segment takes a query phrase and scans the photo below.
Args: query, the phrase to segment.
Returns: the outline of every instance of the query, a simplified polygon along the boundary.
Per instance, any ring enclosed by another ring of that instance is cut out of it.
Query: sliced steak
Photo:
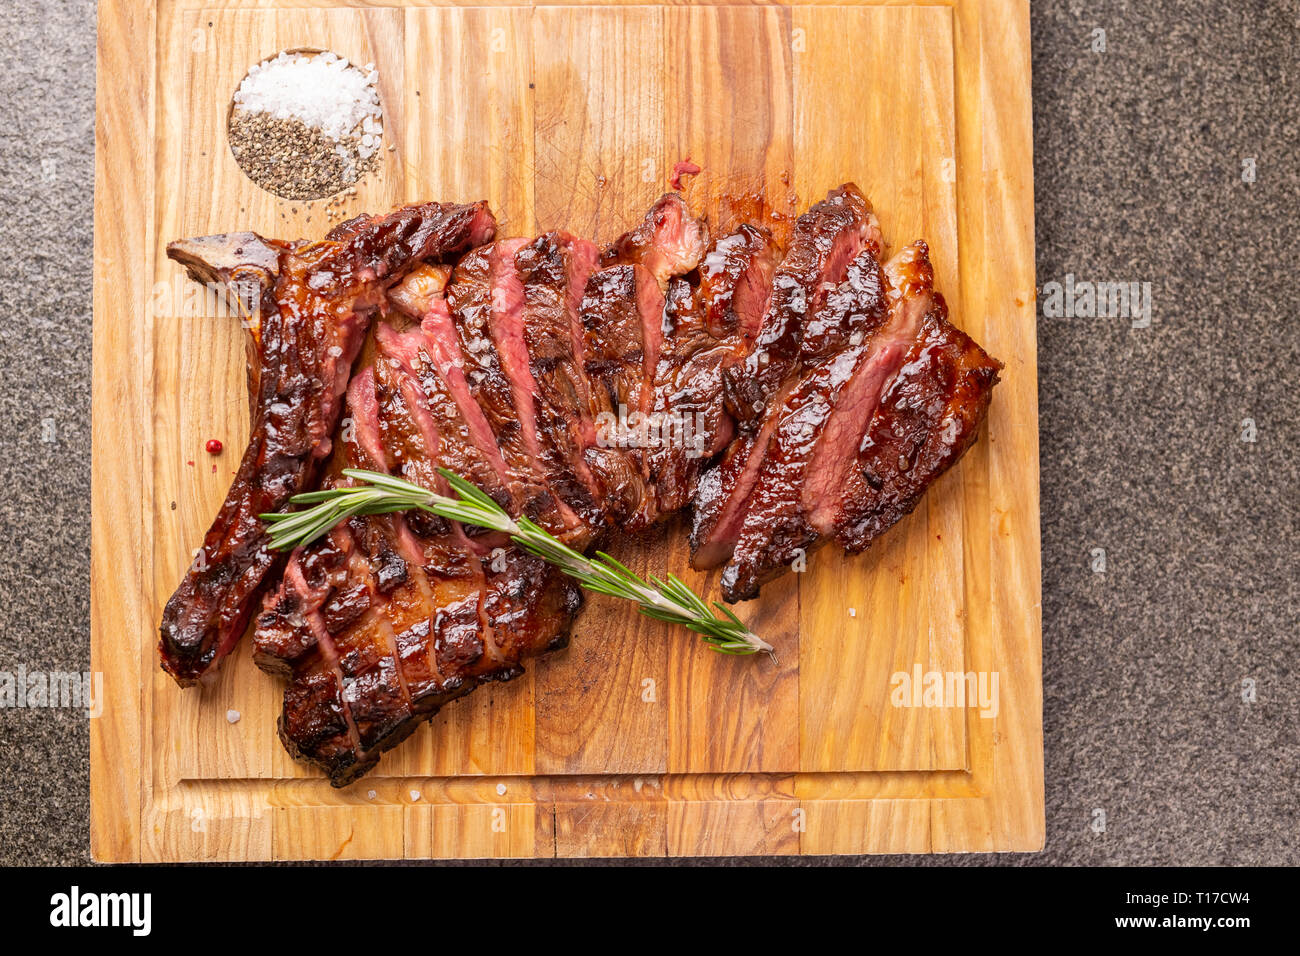
[[[805,323],[820,309],[829,292],[844,278],[849,265],[870,242],[879,256],[879,230],[869,203],[853,183],[834,190],[797,219],[791,244],[774,275],[772,296],[752,351],[744,363],[727,373],[728,406],[744,434],[757,432],[769,401],[789,375],[798,372]]]
[[[282,510],[290,497],[310,487],[320,462],[330,453],[332,435],[351,366],[386,287],[425,257],[461,251],[490,238],[496,225],[485,204],[459,206],[430,203],[403,208],[388,216],[370,221],[344,241],[281,247],[275,284],[266,292],[256,333],[258,356],[252,435],[221,512],[205,537],[199,556],[166,606],[160,630],[160,653],[165,670],[183,685],[193,683],[229,652],[242,635],[264,580],[281,559],[266,547],[267,533],[257,514]],[[194,272],[194,245],[176,253]]]
[[[714,338],[723,339],[738,335],[747,349],[758,336],[771,301],[773,282],[779,251],[768,229],[744,224],[737,231],[714,240],[699,264],[699,296],[704,308],[704,323]]]
[[[775,577],[817,543],[818,534],[805,521],[801,497],[806,482],[818,480],[810,474],[810,464],[833,416],[849,422],[856,416],[872,416],[870,376],[858,372],[866,366],[886,375],[896,368],[917,330],[903,309],[888,311],[881,269],[870,249],[864,249],[814,321],[843,344],[840,348],[824,347],[822,360],[806,365],[802,378],[779,407],[769,442],[747,503],[737,542],[720,581],[724,598],[732,602],[755,597],[762,584]],[[875,379],[875,393],[878,397],[883,381]]]
[[[680,369],[690,345],[714,346],[697,335],[698,319],[683,324],[679,339],[665,338],[674,332],[666,294],[680,283],[677,277],[696,271],[707,248],[708,226],[691,216],[680,196],[668,194],[659,199],[637,227],[620,237],[602,255],[603,268],[589,278],[579,315],[583,329],[582,370],[588,379],[590,416],[596,424],[596,443],[586,450],[591,469],[605,487],[607,507],[613,521],[629,533],[649,526],[663,514],[655,483],[674,455],[672,423],[664,424],[674,395],[682,390],[674,381],[693,372]],[[680,490],[667,495],[668,500],[681,500],[695,469],[690,466],[676,479]],[[691,296],[676,292],[685,307]]]
[[[461,356],[471,395],[477,401],[500,449],[514,493],[516,510],[577,547],[585,547],[594,533],[562,493],[572,488],[564,481],[563,462],[538,432],[536,398],[523,337],[524,287],[515,265],[515,255],[529,243],[526,239],[510,239],[471,253],[456,266],[448,291],[454,329],[459,338]]]
[[[551,489],[577,514],[593,536],[609,519],[603,510],[605,488],[592,472],[584,453],[596,430],[589,411],[589,388],[574,350],[581,347],[580,303],[588,280],[596,267],[598,255],[595,245],[563,233],[548,233],[523,246],[514,256],[514,267],[522,286],[522,307],[500,324],[499,352],[510,357],[506,368],[515,386],[516,402],[530,407],[538,458],[542,463]]]
[[[800,350],[801,363],[806,367],[859,345],[884,317],[886,310],[886,279],[880,263],[880,247],[870,242],[849,265],[845,279],[829,292],[822,307],[810,316],[805,328]]]
[[[428,409],[437,421],[440,433],[447,435],[448,447],[457,465],[467,470],[458,473],[470,479],[507,510],[519,507],[521,485],[506,460],[487,414],[475,398],[465,371],[467,361],[445,294],[450,272],[429,267],[415,272],[390,293],[390,299],[407,314],[420,320],[418,335],[411,329],[399,336],[394,330],[381,328],[377,337],[382,355],[401,364],[419,381]]]
[[[291,679],[280,723],[281,738],[291,753],[320,765],[338,787],[356,778],[445,704],[488,680],[507,680],[522,673],[522,659],[562,645],[581,602],[576,587],[555,569],[503,541],[469,538],[459,526],[437,519],[421,525],[412,514],[360,517],[336,528],[325,540],[294,552],[279,592],[268,599],[257,629],[258,663]],[[349,438],[345,439],[346,465],[441,480],[435,468],[445,463],[436,450],[449,448],[433,422],[412,406],[419,387],[404,365],[382,358],[353,378],[348,390]]]
[[[580,313],[584,331],[583,368],[589,384],[590,415],[596,427],[596,447],[587,459],[607,491],[605,500],[613,520],[629,531],[648,527],[657,517],[653,489],[648,487],[649,470],[640,453],[646,441],[646,424],[654,403],[654,376],[662,340],[663,293],[653,274],[641,265],[620,265],[599,270],[589,280]]]
[[[882,398],[876,415],[860,442],[857,458],[831,520],[835,540],[852,553],[860,552],[915,507],[927,488],[960,458],[975,441],[1002,366],[962,332],[948,323],[943,298],[936,295],[933,309],[924,317],[920,334]]]
[[[919,317],[906,307],[888,307],[884,276],[869,247],[850,264],[849,273],[808,325],[819,328],[820,350],[813,338],[802,339],[808,353],[827,357],[806,365],[801,380],[777,410],[776,421],[733,552],[722,577],[723,598],[728,601],[743,601],[756,596],[760,588],[821,542],[803,512],[802,494],[807,484],[819,484],[824,478],[818,469],[832,466],[818,450],[839,431],[870,420],[886,378],[894,372],[917,333]],[[835,339],[835,348],[823,339]]]
[[[803,511],[810,526],[825,536],[835,526],[834,505],[854,466],[858,444],[875,415],[885,389],[903,363],[920,330],[922,318],[934,306],[933,272],[925,242],[914,242],[889,259],[884,268],[889,317],[885,326],[872,338],[869,349],[844,388],[834,413],[824,422],[808,470],[802,493]]]
[[[927,485],[962,454],[979,427],[998,366],[981,352],[966,351],[946,321],[942,299],[933,293],[933,273],[924,242],[916,242],[889,260],[880,275],[863,254],[827,302],[821,316],[826,334],[848,345],[812,366],[782,403],[731,558],[722,576],[723,598],[732,602],[756,597],[762,585],[780,574],[791,561],[833,538],[861,549],[913,507]],[[909,462],[942,430],[924,467],[914,473]]]
[[[394,380],[390,387],[398,389],[430,455],[397,462],[397,474],[428,488],[444,491],[445,483],[429,466],[434,459],[450,470],[472,482],[503,507],[509,508],[512,500],[499,450],[485,425],[479,424],[483,435],[476,441],[473,427],[463,414],[454,392],[444,377],[443,371],[460,371],[439,360],[439,341],[421,325],[399,332],[385,322],[377,325],[375,339],[379,360],[376,367]]]
[[[793,384],[789,382],[781,386],[771,402],[772,408],[764,417],[753,436],[738,435],[718,463],[702,475],[696,492],[694,518],[690,540],[692,566],[702,571],[721,566],[730,559],[739,537],[748,505],[759,477],[766,450],[780,420],[778,412]]]
[[[722,577],[723,596],[728,602],[755,598],[762,584],[779,575],[791,562],[823,542],[806,513],[804,501],[819,502],[822,495],[834,496],[844,477],[846,448],[871,420],[887,383],[896,372],[919,331],[921,315],[931,303],[932,272],[924,243],[917,243],[892,258],[881,270],[868,248],[856,258],[847,275],[808,324],[818,327],[826,358],[812,364],[774,413],[777,423],[757,474],[733,552]],[[805,339],[809,354],[818,354],[813,340]]]
[[[725,410],[724,379],[727,369],[744,360],[770,300],[777,250],[768,231],[745,225],[734,233],[717,238],[705,252],[698,269],[698,288],[682,277],[671,279],[664,315],[664,342],[655,377],[655,403],[653,415],[658,444],[648,452],[651,479],[655,485],[660,512],[670,513],[683,507],[693,499],[702,468],[729,444],[734,434],[733,422]]]
[[[672,279],[663,315],[663,343],[653,382],[654,403],[649,418],[643,452],[649,481],[655,489],[657,511],[668,515],[691,502],[702,466],[724,446],[733,432],[722,402],[722,372],[738,359],[735,343],[716,340],[707,328],[697,290],[681,277]]]
[[[222,282],[250,316],[255,437],[205,555],[224,562],[210,577],[187,578],[164,619],[164,664],[185,683],[219,657],[262,580],[273,582],[255,626],[256,661],[288,680],[279,732],[290,753],[320,765],[337,787],[354,780],[443,705],[480,685],[522,674],[524,659],[563,646],[581,602],[576,583],[498,533],[419,512],[354,517],[287,557],[269,555],[257,512],[280,509],[296,491],[347,484],[347,467],[385,472],[447,494],[442,468],[467,477],[513,515],[528,515],[577,548],[591,548],[608,527],[635,532],[695,500],[692,559],[698,568],[723,565],[723,596],[731,601],[752,597],[794,557],[831,539],[859,551],[914,507],[927,486],[970,447],[1001,366],[947,322],[923,243],[915,243],[881,266],[883,242],[867,201],[848,184],[800,217],[789,253],[781,259],[767,232],[747,225],[713,242],[676,195],[659,200],[640,224],[599,256],[591,243],[560,232],[491,243],[491,218],[484,207],[414,206],[385,217],[359,216],[335,228],[324,243],[270,243],[249,234],[188,241],[172,251],[199,280]],[[167,635],[202,634],[188,644]]]

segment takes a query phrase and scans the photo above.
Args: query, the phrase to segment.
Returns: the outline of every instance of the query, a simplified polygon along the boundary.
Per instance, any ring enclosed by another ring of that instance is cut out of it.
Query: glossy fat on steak
[[[809,317],[818,313],[829,292],[843,279],[850,263],[869,245],[881,246],[879,229],[869,203],[854,184],[847,184],[836,189],[797,219],[791,244],[773,276],[771,296],[752,349],[745,362],[728,373],[728,407],[745,434],[757,432],[770,401],[790,375],[799,370],[802,339]]]

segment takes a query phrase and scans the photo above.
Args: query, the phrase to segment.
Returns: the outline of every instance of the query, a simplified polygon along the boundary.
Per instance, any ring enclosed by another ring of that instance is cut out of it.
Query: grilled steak
[[[694,562],[701,568],[725,564],[721,582],[724,599],[732,602],[756,597],[763,584],[782,573],[793,561],[832,538],[858,552],[914,508],[925,488],[973,443],[1001,365],[947,322],[944,300],[933,291],[933,272],[924,241],[907,246],[880,268],[876,258],[879,243],[868,241],[847,268],[845,276],[804,319],[799,353],[764,412],[755,438],[737,444],[701,482],[697,507]]]
[[[875,417],[859,443],[859,453],[844,490],[835,497],[835,510],[818,513],[805,490],[804,507],[819,528],[831,531],[837,541],[850,552],[859,552],[916,506],[927,487],[958,460],[975,441],[1002,366],[962,332],[947,322],[942,297],[936,297],[936,305],[923,319],[920,333],[905,361],[881,398]]]
[[[604,447],[592,412],[611,396],[642,409],[658,391],[645,354],[651,315],[658,356],[662,334],[662,295],[653,272],[639,264],[614,264],[598,272],[595,246],[555,232],[533,240],[505,240],[473,250],[451,270],[421,265],[388,292],[395,313],[374,325],[372,346],[359,359],[348,388],[339,445],[323,480],[327,486],[348,482],[339,474],[346,466],[387,471],[446,494],[440,466],[470,477],[504,506],[539,521],[577,548],[591,546],[607,525],[636,514],[645,525],[662,515],[638,450]],[[416,513],[355,518],[290,557],[279,586],[265,600],[254,635],[258,664],[289,679],[279,732],[289,751],[322,767],[336,786],[352,781],[445,704],[487,681],[508,680],[522,673],[524,659],[564,645],[581,600],[575,584],[557,570],[493,534]],[[701,225],[652,231],[649,247]],[[667,255],[641,245],[638,254],[665,262]],[[694,268],[696,261],[677,257],[670,268]],[[693,486],[687,485],[675,507],[688,503]]]
[[[870,244],[878,257],[883,243],[869,203],[855,185],[847,184],[835,190],[797,219],[790,247],[775,272],[771,296],[752,351],[743,364],[727,374],[728,406],[745,434],[756,432],[770,401],[788,375],[798,370],[804,328],[809,316],[817,314],[829,291],[842,280],[851,261]]]
[[[673,347],[664,351],[657,376],[656,414],[681,430],[689,454],[675,454],[673,448],[683,442],[669,442],[650,458],[662,508],[672,511],[688,500],[705,464],[728,446],[736,430],[723,405],[727,371],[745,361],[770,303],[777,251],[769,231],[743,224],[737,232],[716,238],[700,259],[698,286],[692,287],[684,278],[671,281],[663,326],[672,331]],[[701,526],[711,525],[709,508],[696,504]]]
[[[721,567],[724,598],[748,599],[797,556],[830,540],[858,552],[914,507],[927,486],[962,455],[978,433],[1000,365],[948,322],[923,242],[888,257],[871,206],[849,183],[801,215],[784,255],[766,231],[747,224],[714,240],[676,194],[660,198],[637,226],[604,249],[563,232],[496,241],[486,206],[411,206],[384,217],[360,216],[335,228],[324,243],[280,243],[241,233],[173,244],[169,252],[201,281],[220,281],[250,312],[250,390],[254,396],[254,437],[199,563],[170,602],[163,623],[163,667],[189,684],[234,646],[259,589],[266,588],[254,635],[257,664],[288,680],[279,730],[289,752],[320,766],[338,787],[355,779],[445,704],[487,681],[512,680],[528,658],[565,645],[582,598],[573,581],[496,533],[418,512],[355,517],[284,558],[269,553],[258,512],[280,510],[299,490],[347,485],[346,467],[386,472],[446,494],[440,467],[462,474],[514,515],[526,515],[579,550],[596,546],[610,528],[636,532],[693,503],[692,558],[697,567]]]
[[[258,513],[281,510],[290,497],[309,488],[319,462],[330,453],[332,433],[351,366],[386,287],[420,259],[458,253],[491,237],[496,225],[485,204],[462,206],[429,203],[407,207],[385,217],[365,221],[341,241],[303,244],[265,243],[236,244],[235,255],[242,249],[250,252],[249,267],[260,273],[261,309],[254,331],[257,370],[248,377],[256,391],[251,440],[226,499],[193,565],[164,610],[159,648],[164,668],[184,685],[196,681],[232,649],[244,631],[258,592],[279,559],[265,547],[266,533]],[[240,268],[227,262],[209,270],[197,265],[197,244],[193,242],[169,251],[201,278],[235,276]],[[270,249],[278,253],[274,281],[270,273]],[[210,248],[225,248],[213,239]]]
[[[831,418],[848,423],[864,413],[868,420],[872,411],[861,403],[848,405],[853,390],[845,387],[858,379],[857,369],[877,351],[876,345],[883,337],[876,332],[887,315],[879,267],[871,250],[863,250],[850,268],[850,274],[830,296],[821,312],[833,316],[816,317],[820,335],[803,337],[804,355],[820,355],[822,360],[805,364],[799,380],[780,403],[772,405],[762,431],[769,437],[761,464],[753,473],[754,483],[722,583],[726,597],[753,596],[761,585],[806,551],[816,538],[804,519],[800,496],[804,485],[821,480],[822,474],[810,470]],[[846,400],[844,409],[838,405],[842,395]]]
[[[254,635],[259,666],[290,678],[279,730],[288,750],[323,767],[335,785],[343,785],[373,766],[383,752],[400,742],[448,701],[468,693],[484,681],[508,680],[522,673],[522,659],[563,645],[580,600],[576,586],[543,562],[487,535],[471,539],[461,527],[433,518],[389,515],[358,518],[335,528],[326,539],[292,553],[279,590],[268,595]],[[347,392],[348,433],[339,465],[397,473],[413,481],[429,475],[434,489],[447,491],[433,467],[443,462],[438,450],[448,446],[431,420],[417,409],[423,389],[411,374],[381,357],[354,376]]]
[[[622,236],[601,254],[601,265],[640,265],[647,269],[662,288],[672,276],[685,274],[697,268],[708,241],[708,229],[702,221],[691,217],[684,201],[675,192],[663,196],[655,203],[638,226]]]

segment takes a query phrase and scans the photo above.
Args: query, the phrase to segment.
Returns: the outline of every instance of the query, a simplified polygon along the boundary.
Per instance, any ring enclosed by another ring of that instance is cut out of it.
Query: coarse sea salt
[[[337,142],[349,137],[360,127],[362,134],[372,140],[359,149],[362,160],[373,154],[382,131],[382,112],[376,87],[377,73],[371,63],[363,69],[327,50],[321,54],[282,53],[251,68],[233,98],[235,109],[251,113],[265,112],[279,119],[295,119]]]

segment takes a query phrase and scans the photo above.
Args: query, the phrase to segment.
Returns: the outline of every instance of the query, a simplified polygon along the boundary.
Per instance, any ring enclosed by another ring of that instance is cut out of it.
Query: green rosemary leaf
[[[502,515],[506,514],[493,499],[476,486],[453,472],[445,468],[439,468],[438,472],[447,480],[452,487],[463,499],[474,502],[491,511],[499,511]]]

